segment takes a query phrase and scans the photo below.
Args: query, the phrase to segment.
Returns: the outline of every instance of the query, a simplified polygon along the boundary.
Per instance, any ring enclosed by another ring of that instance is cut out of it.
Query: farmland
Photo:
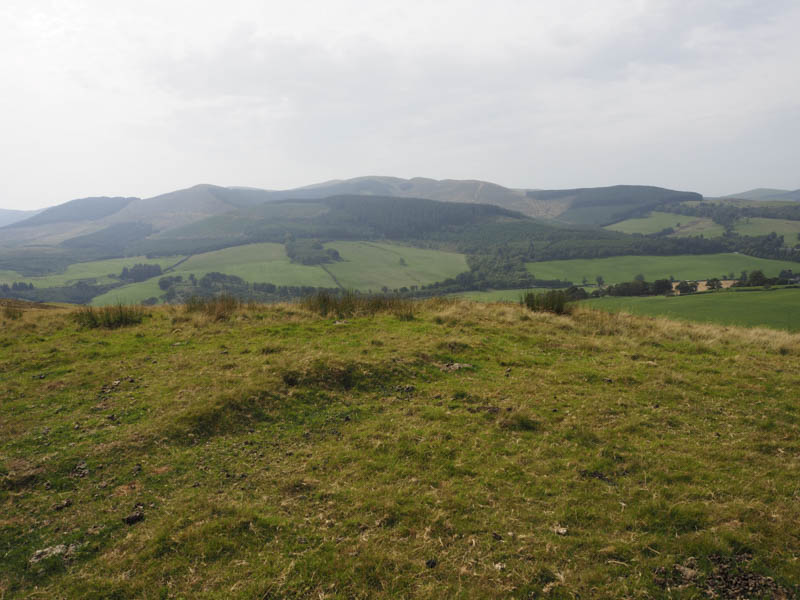
[[[397,288],[428,284],[454,276],[467,269],[465,257],[461,254],[416,248],[394,244],[363,242],[334,242],[325,245],[338,251],[343,260],[323,265],[303,265],[292,263],[286,255],[284,245],[271,243],[251,244],[195,255],[176,267],[169,275],[192,276],[199,278],[209,272],[221,272],[239,277],[250,282],[266,282],[287,286],[342,287],[349,289],[380,291],[381,287]],[[120,302],[139,302],[162,294],[155,279],[118,288],[93,299],[92,305],[100,305]]]
[[[584,301],[586,306],[612,312],[625,312],[633,314],[653,316],[663,316],[676,319],[713,323],[724,325],[759,326],[796,331],[800,331],[800,289],[776,289],[764,291],[729,291],[668,297],[659,296],[635,298],[625,297],[606,297]]]
[[[602,276],[607,284],[617,283],[631,280],[638,274],[644,275],[646,280],[651,281],[662,278],[669,278],[693,280],[717,277],[733,273],[737,276],[744,270],[749,271],[760,269],[769,277],[775,277],[783,269],[798,269],[798,263],[764,259],[733,253],[707,255],[651,256],[622,256],[609,258],[565,260],[527,263],[528,270],[540,279],[564,279],[580,284],[585,277],[589,283],[593,283],[598,275]]]
[[[784,236],[786,244],[792,246],[798,242],[798,234],[800,234],[800,221],[766,218],[751,217],[738,221],[735,227],[735,231],[742,235],[756,236],[761,235],[766,235],[773,232]]]
[[[99,284],[118,282],[118,277],[124,267],[130,267],[138,263],[158,264],[164,269],[179,261],[182,257],[174,256],[151,259],[144,256],[135,256],[133,257],[112,259],[106,260],[74,263],[68,266],[64,272],[38,277],[24,277],[18,273],[11,271],[0,271],[0,284],[10,284],[19,281],[33,284],[38,288],[55,287],[69,285],[82,281],[93,280]]]
[[[653,211],[648,217],[628,219],[605,227],[605,229],[631,234],[637,233],[645,235],[657,233],[668,228],[672,228],[676,231],[672,235],[676,236],[703,235],[707,237],[714,237],[724,234],[724,227],[715,223],[709,218],[701,217],[694,217],[678,214]]]

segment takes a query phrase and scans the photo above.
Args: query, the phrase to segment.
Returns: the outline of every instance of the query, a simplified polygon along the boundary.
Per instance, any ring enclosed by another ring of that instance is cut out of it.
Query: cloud
[[[109,4],[88,0],[56,3],[10,0],[0,10],[0,24],[11,23],[0,50],[13,59],[0,63],[0,76],[14,84],[0,102],[4,130],[17,151],[2,150],[14,173],[0,188],[0,204],[33,203],[37,197],[57,201],[82,193],[154,193],[198,181],[279,187],[368,173],[484,178],[508,185],[536,187],[583,186],[623,182],[651,183],[715,193],[759,185],[798,187],[800,182],[782,158],[792,151],[788,133],[795,133],[800,83],[794,62],[800,51],[796,30],[800,22],[800,9],[794,2],[625,0],[530,3],[517,0],[416,2],[304,1],[285,6],[249,0],[154,3],[150,0]],[[32,174],[44,170],[52,177],[32,192]]]

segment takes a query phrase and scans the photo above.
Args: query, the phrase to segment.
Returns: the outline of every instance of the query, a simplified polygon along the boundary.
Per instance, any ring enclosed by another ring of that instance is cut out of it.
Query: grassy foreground
[[[151,309],[141,324],[114,330],[79,328],[69,309],[33,310],[2,322],[0,341],[0,598],[601,598],[796,597],[800,583],[800,407],[798,403],[800,336],[783,332],[690,324],[581,309],[571,316],[537,315],[515,305],[436,300],[417,305],[413,317],[389,313],[347,319],[323,318],[295,305],[255,306],[212,317],[174,307]]]

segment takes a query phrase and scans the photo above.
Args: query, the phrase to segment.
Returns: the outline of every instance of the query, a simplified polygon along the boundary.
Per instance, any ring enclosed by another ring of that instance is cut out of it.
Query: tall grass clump
[[[141,306],[133,305],[125,305],[120,303],[116,305],[100,307],[93,307],[89,306],[83,307],[75,312],[73,316],[79,326],[92,329],[97,328],[113,329],[140,324],[145,316],[145,311]]]
[[[11,306],[5,306],[3,310],[3,316],[11,320],[17,320],[21,318],[24,312],[19,308]]]
[[[567,303],[567,297],[564,291],[555,290],[540,293],[532,292],[526,292],[522,298],[521,303],[531,310],[537,312],[551,312],[557,314],[568,314],[571,312],[570,307]]]
[[[189,313],[195,312],[204,314],[218,321],[227,319],[241,306],[242,302],[233,296],[226,294],[207,298],[194,296],[188,299],[184,306],[184,310]]]
[[[391,313],[403,320],[414,320],[414,302],[408,299],[391,296],[375,295],[363,296],[350,291],[338,294],[323,291],[302,299],[300,303],[303,307],[324,317],[330,315],[342,318],[360,315],[373,315],[377,313]]]

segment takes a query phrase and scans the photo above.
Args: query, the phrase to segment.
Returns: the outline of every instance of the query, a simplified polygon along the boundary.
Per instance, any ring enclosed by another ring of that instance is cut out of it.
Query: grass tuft
[[[184,304],[184,310],[188,313],[200,313],[210,317],[216,321],[221,321],[229,319],[233,314],[242,304],[240,300],[230,295],[223,294],[218,296],[207,298],[193,296]]]
[[[393,296],[385,296],[379,295],[365,296],[359,295],[351,291],[340,294],[334,294],[327,292],[319,292],[300,301],[301,306],[324,317],[329,315],[333,315],[338,318],[373,315],[379,313],[392,313],[402,321],[409,321],[414,319],[414,302],[410,300]]]
[[[73,317],[80,327],[91,329],[102,328],[109,329],[113,329],[140,324],[146,313],[142,306],[118,304],[113,306],[97,307],[86,306],[73,313]]]
[[[3,313],[4,317],[13,320],[17,320],[21,318],[24,312],[19,308],[11,306],[4,306]]]

